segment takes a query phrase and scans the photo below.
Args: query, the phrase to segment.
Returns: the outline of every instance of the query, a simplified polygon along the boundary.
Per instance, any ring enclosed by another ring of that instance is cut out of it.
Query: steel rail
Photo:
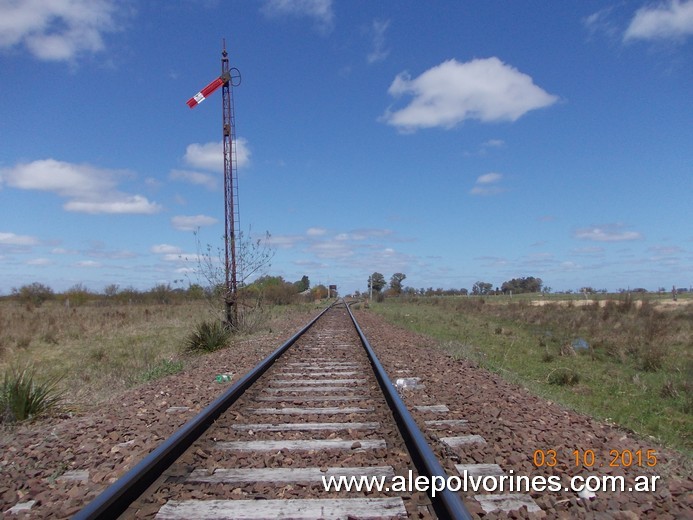
[[[448,476],[430,447],[423,434],[416,424],[409,411],[394,387],[348,305],[345,305],[366,351],[379,384],[393,413],[395,420],[408,448],[413,461],[420,475],[429,477],[429,484],[434,476],[442,478],[447,482]],[[439,519],[469,520],[473,518],[457,493],[445,488],[433,497],[429,486],[428,494],[434,509]]]
[[[281,355],[287,350],[324,314],[336,304],[332,303],[289,339],[197,415],[184,425],[118,480],[106,489],[84,508],[74,516],[72,520],[97,520],[116,519],[160,477],[163,472],[193,444],[213,423],[230,406],[260,377],[264,374]]]

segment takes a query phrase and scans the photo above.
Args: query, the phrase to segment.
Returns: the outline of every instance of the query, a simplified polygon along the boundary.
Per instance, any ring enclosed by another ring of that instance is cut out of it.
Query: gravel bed
[[[594,499],[583,499],[572,493],[530,493],[544,512],[540,515],[517,511],[509,517],[624,519],[646,518],[673,519],[693,517],[693,482],[680,455],[636,436],[531,395],[521,387],[507,383],[497,375],[478,368],[466,361],[456,360],[436,348],[431,340],[393,327],[366,311],[357,311],[357,318],[391,378],[420,376],[423,389],[402,391],[407,405],[447,404],[450,413],[412,412],[418,423],[432,440],[455,435],[475,434],[483,436],[487,444],[452,448],[439,443],[433,444],[450,476],[455,474],[454,463],[495,463],[517,475],[601,475],[660,475],[656,493],[598,493]],[[182,373],[143,385],[118,396],[107,406],[78,414],[43,420],[0,432],[0,515],[6,518],[69,518],[216,397],[229,385],[214,383],[216,373],[232,372],[237,380],[296,331],[310,316],[291,319],[279,331],[243,341],[240,346],[194,360]],[[659,464],[654,468],[594,468],[590,473],[571,464],[574,449],[593,450],[598,461],[608,463],[610,450],[656,449]],[[534,468],[532,454],[537,450],[556,450],[559,464],[553,468]],[[300,460],[287,460],[291,454],[269,454],[249,464],[258,467],[301,464]],[[440,430],[425,430],[424,419],[468,419],[468,425]],[[233,493],[276,497],[276,487],[262,483],[237,488]],[[344,462],[344,456],[327,451],[314,454],[311,463],[328,466]],[[472,512],[482,518],[508,518],[507,514],[485,513],[470,493],[463,499]],[[340,438],[368,438],[372,433],[339,431]],[[304,494],[297,486],[284,486],[285,497]],[[286,416],[265,416],[261,422],[291,422]],[[9,514],[12,507],[33,501],[31,509]],[[334,420],[329,416],[311,416],[308,421]],[[335,432],[312,432],[325,439]],[[425,503],[425,497],[416,495],[411,502]],[[254,432],[255,439],[265,438],[265,432]],[[316,402],[313,406],[333,406],[327,402]],[[219,490],[210,485],[208,492],[217,495]],[[230,461],[244,455],[226,454]],[[349,456],[362,457],[356,448]],[[205,460],[205,449],[195,455]],[[348,406],[359,406],[364,403],[355,401]]]

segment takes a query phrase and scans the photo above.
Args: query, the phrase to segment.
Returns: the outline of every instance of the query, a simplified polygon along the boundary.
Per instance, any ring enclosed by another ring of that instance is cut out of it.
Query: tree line
[[[387,296],[394,296],[405,295],[410,296],[419,295],[423,296],[444,295],[467,295],[471,292],[465,288],[456,289],[428,288],[422,288],[404,287],[402,283],[406,278],[406,274],[399,272],[392,275],[388,284],[384,275],[378,272],[374,272],[368,278],[365,296],[372,295],[378,299]],[[543,286],[543,281],[539,278],[530,276],[521,278],[514,278],[505,282],[499,287],[494,288],[492,283],[481,281],[476,282],[472,287],[471,295],[515,294],[545,292],[550,292],[551,288]],[[360,291],[356,291],[356,296],[361,296]]]
[[[121,303],[137,303],[162,304],[179,303],[184,301],[223,298],[225,287],[221,284],[204,287],[197,283],[190,283],[187,288],[172,287],[170,283],[157,284],[148,290],[139,290],[130,286],[121,288],[118,284],[107,284],[102,291],[92,291],[81,283],[76,284],[61,293],[42,283],[36,282],[11,289],[11,294],[5,297],[36,308],[49,301],[57,301],[66,305],[79,306],[89,301]],[[283,277],[266,275],[258,278],[250,284],[244,285],[238,289],[239,299],[248,299],[259,300],[269,304],[285,304],[322,299],[328,297],[328,288],[321,284],[312,286],[307,275],[294,282],[285,281]],[[174,285],[183,281],[175,280]]]

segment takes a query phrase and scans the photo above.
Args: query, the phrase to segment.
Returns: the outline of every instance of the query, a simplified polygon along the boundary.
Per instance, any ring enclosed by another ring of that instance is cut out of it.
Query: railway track
[[[412,482],[419,476],[448,478],[393,386],[345,303],[330,306],[228,390],[73,518],[77,520],[111,518],[201,519],[248,518],[472,518],[456,493],[444,490],[433,497],[418,491],[325,491],[324,479],[369,476]]]

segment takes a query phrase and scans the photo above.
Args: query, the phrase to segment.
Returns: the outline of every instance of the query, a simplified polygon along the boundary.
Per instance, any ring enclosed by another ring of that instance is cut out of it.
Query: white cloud
[[[211,142],[202,144],[194,143],[187,146],[184,158],[185,163],[193,167],[215,172],[223,172],[223,141]],[[251,152],[247,144],[247,140],[243,138],[237,138],[235,142],[236,156],[236,163],[238,168],[242,168],[249,165]]]
[[[617,35],[622,31],[610,20],[614,6],[609,6],[598,11],[584,18],[583,23],[589,34],[590,38],[598,34],[604,34],[611,38],[617,37]]]
[[[624,41],[637,40],[680,40],[693,35],[693,0],[683,1],[671,0],[655,6],[647,6],[638,10],[631,21],[623,36]]]
[[[413,79],[405,71],[395,78],[388,91],[393,96],[412,95],[413,99],[406,107],[393,111],[389,110],[382,116],[381,120],[404,131],[413,131],[419,128],[441,127],[450,128],[467,119],[476,119],[483,122],[514,121],[529,111],[549,106],[559,99],[534,84],[531,77],[504,63],[496,57],[484,59],[477,59],[464,63],[452,59],[435,66]]]
[[[204,262],[206,260],[203,256],[196,254],[190,254],[180,252],[182,253],[171,253],[165,254],[161,257],[164,261],[168,262],[189,263],[189,262],[200,263]]]
[[[278,18],[287,16],[312,18],[316,22],[316,26],[319,31],[325,34],[332,30],[334,22],[334,14],[332,6],[332,0],[265,0],[264,4],[261,10],[264,15],[273,18]]]
[[[505,141],[504,141],[500,139],[491,139],[481,144],[482,148],[501,148],[505,146]]]
[[[169,179],[173,180],[187,182],[191,184],[202,186],[210,190],[215,190],[218,186],[217,178],[210,174],[185,170],[172,170],[169,175]]]
[[[93,214],[151,214],[159,212],[162,208],[158,204],[148,201],[147,198],[140,195],[124,196],[120,195],[117,200],[103,201],[81,201],[77,200],[69,201],[63,206],[65,210],[69,211]]]
[[[99,262],[91,260],[87,260],[83,261],[80,261],[75,264],[79,267],[83,267],[90,268],[101,267],[102,264]]]
[[[328,232],[325,228],[317,227],[310,227],[305,233],[309,236],[320,236],[324,235]]]
[[[174,216],[171,220],[173,227],[178,230],[185,231],[194,231],[200,227],[213,225],[217,223],[217,219],[210,216],[202,215],[196,215],[194,216]]]
[[[574,238],[585,240],[589,240],[601,242],[612,242],[629,241],[642,239],[641,233],[633,231],[624,230],[622,224],[604,224],[606,225],[594,226],[576,230],[574,234]]]
[[[0,232],[0,246],[6,245],[15,246],[27,246],[36,245],[40,242],[36,238],[26,235],[18,235],[14,233],[8,232]]]
[[[26,264],[28,265],[35,266],[43,266],[52,264],[52,263],[49,259],[43,258],[37,258],[33,259],[27,260]]]
[[[329,241],[317,242],[308,247],[308,251],[314,254],[317,258],[324,259],[342,259],[350,257],[354,255],[354,252],[351,246],[346,242],[338,240],[327,240]]]
[[[504,178],[502,174],[493,172],[489,172],[478,177],[473,188],[469,191],[472,195],[491,195],[499,193],[505,190],[497,184]]]
[[[47,191],[69,200],[62,207],[68,211],[91,213],[124,214],[150,214],[162,210],[158,204],[151,202],[144,196],[127,194],[117,190],[117,179],[123,176],[124,172],[102,169],[86,164],[75,164],[49,159],[21,163],[11,168],[0,169],[0,176],[8,186],[20,189]]]
[[[571,250],[571,254],[576,255],[601,255],[605,251],[603,247],[597,246],[587,246],[589,247],[577,248]]]
[[[266,244],[271,247],[275,247],[283,249],[291,249],[298,245],[298,244],[306,242],[306,237],[299,235],[271,235],[270,237],[262,240]]]
[[[389,27],[390,21],[373,20],[371,28],[372,42],[372,50],[367,56],[367,62],[370,64],[382,61],[389,55],[390,50],[385,48],[385,33]]]
[[[491,184],[500,182],[502,178],[502,174],[490,172],[482,175],[477,178],[477,184]]]
[[[153,245],[150,249],[151,252],[155,254],[179,254],[183,251],[179,247],[167,244],[156,244],[158,245]]]
[[[117,30],[116,17],[117,12],[121,7],[120,3],[109,0],[5,0],[0,2],[0,49],[7,49],[18,46],[24,46],[38,59],[46,61],[71,61],[83,53],[96,53],[104,49],[103,34]]]

